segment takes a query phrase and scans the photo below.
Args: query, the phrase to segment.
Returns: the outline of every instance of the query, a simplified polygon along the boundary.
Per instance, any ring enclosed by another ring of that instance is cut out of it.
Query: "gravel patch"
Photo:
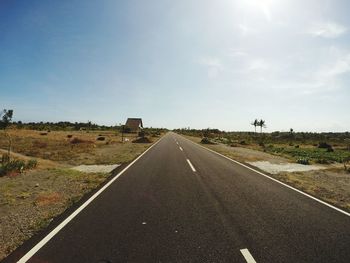
[[[271,163],[267,161],[258,161],[256,162],[247,162],[250,164],[262,170],[272,174],[277,174],[281,172],[302,172],[316,170],[326,169],[326,167],[318,165],[305,165],[293,163],[281,163],[277,164],[275,163]]]
[[[121,164],[114,164],[112,165],[80,165],[72,168],[70,169],[76,170],[81,172],[90,173],[109,173],[111,172]]]

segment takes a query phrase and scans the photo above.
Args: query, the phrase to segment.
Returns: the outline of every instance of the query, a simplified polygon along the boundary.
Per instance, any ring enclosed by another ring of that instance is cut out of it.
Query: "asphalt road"
[[[319,262],[350,262],[350,217],[320,203],[242,166],[213,153],[173,133],[169,133],[139,159],[34,254],[28,262],[170,262]],[[9,257],[5,262],[14,262],[21,258],[31,247],[25,245]]]

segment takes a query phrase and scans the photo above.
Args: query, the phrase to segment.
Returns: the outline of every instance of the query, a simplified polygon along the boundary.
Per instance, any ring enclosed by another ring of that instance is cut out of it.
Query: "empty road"
[[[14,262],[22,258],[22,262],[59,262],[188,262],[292,262],[350,262],[350,217],[346,214],[342,213],[225,158],[207,150],[174,133],[168,133],[86,206],[59,231],[46,233],[47,240],[26,255],[37,242],[35,239],[30,240],[4,261]]]

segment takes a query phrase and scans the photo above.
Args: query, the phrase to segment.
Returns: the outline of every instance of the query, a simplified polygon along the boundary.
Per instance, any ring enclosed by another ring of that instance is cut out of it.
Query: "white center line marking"
[[[246,249],[241,249],[240,251],[244,257],[247,262],[248,263],[256,263],[255,259],[253,257],[250,253],[248,249],[244,248]]]
[[[196,170],[192,164],[189,159],[186,159],[189,165],[193,172],[196,172]]]
[[[182,151],[183,151],[183,149],[180,145],[179,149]]]

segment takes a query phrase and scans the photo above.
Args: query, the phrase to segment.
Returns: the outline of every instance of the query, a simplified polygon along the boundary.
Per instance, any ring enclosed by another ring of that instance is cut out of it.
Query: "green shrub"
[[[334,150],[331,146],[330,148],[327,148],[327,152],[334,152]]]
[[[32,159],[27,162],[26,162],[22,160],[15,159],[1,164],[0,167],[0,177],[5,175],[11,172],[15,172],[22,173],[24,170],[31,169],[35,168],[37,165],[37,160],[33,159]]]
[[[299,158],[298,160],[297,158],[297,163],[305,165],[309,165],[310,163],[308,158]]]
[[[15,160],[10,161],[6,163],[2,163],[0,170],[0,176],[3,176],[10,172],[21,172],[23,171],[25,167],[25,163],[24,161],[15,159]]]
[[[327,164],[331,163],[327,160],[323,158],[318,158],[320,159],[316,159],[316,163],[323,164]]]
[[[325,142],[321,142],[318,144],[318,148],[328,149],[333,147],[329,144]]]
[[[210,138],[204,137],[201,141],[202,144],[216,144],[210,140],[208,139]]]

